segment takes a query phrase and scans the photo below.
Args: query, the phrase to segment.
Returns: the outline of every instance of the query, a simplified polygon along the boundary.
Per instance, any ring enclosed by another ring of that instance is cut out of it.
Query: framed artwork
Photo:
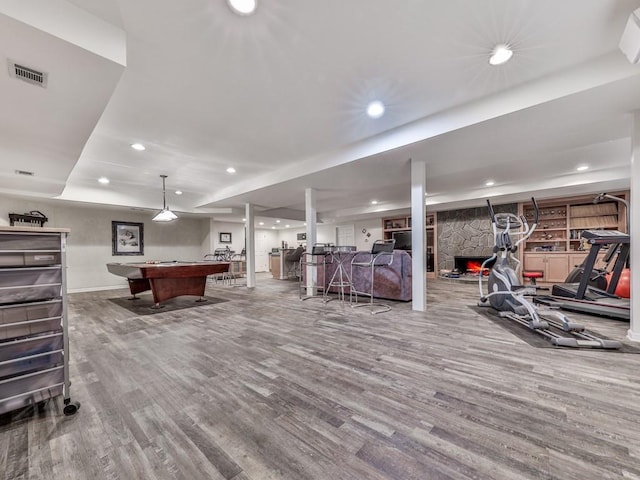
[[[112,221],[112,255],[144,255],[144,224],[140,223],[116,221]]]
[[[232,234],[228,232],[220,232],[219,235],[219,242],[222,243],[232,243]]]

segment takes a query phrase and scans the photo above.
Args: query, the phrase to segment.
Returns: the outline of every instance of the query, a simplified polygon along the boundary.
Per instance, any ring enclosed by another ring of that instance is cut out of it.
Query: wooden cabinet
[[[426,241],[427,249],[426,253],[427,273],[427,278],[435,278],[435,270],[437,250],[437,245],[436,240],[437,236],[436,231],[436,213],[426,215],[425,221],[426,229]],[[397,238],[396,247],[401,239],[400,235],[406,234],[410,234],[412,227],[411,216],[397,216],[382,219],[382,224],[383,238],[388,239]]]
[[[560,283],[564,281],[568,274],[569,270],[569,255],[566,253],[548,252],[550,253],[526,253],[524,260],[524,270],[537,270],[542,271],[544,276],[540,281],[543,282]]]
[[[269,255],[270,259],[270,270],[272,274],[273,278],[280,279],[282,274],[281,263],[281,258],[284,253],[273,254],[273,253]]]

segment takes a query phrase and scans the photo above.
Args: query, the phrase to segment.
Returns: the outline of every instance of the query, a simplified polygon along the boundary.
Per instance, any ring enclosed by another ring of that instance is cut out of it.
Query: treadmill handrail
[[[601,244],[603,245],[615,243],[622,244],[630,243],[630,236],[622,232],[615,230],[582,230],[581,237],[586,239],[591,244]]]

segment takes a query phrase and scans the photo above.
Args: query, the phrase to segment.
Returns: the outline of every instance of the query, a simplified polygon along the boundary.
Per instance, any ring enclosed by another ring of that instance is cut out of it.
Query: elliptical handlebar
[[[539,209],[536,201],[534,197],[531,197],[531,200],[533,204],[534,210],[534,221],[533,223],[537,225],[539,218]]]
[[[516,242],[515,246],[518,247],[521,243],[525,241],[532,235],[536,228],[538,223],[539,217],[539,208],[536,201],[534,197],[530,197],[532,202],[534,210],[534,217],[533,222],[529,228],[529,226],[524,216],[520,217],[524,219],[525,230],[521,233],[522,237]]]
[[[486,199],[487,204],[489,212],[489,215],[492,223],[496,224],[495,213],[491,203],[489,199]]]

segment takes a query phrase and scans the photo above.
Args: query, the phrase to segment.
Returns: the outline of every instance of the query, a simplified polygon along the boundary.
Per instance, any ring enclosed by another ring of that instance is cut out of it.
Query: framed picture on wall
[[[228,232],[220,232],[219,235],[219,242],[222,243],[232,243],[232,234]]]
[[[116,221],[112,221],[112,255],[144,255],[144,224],[140,223]]]

